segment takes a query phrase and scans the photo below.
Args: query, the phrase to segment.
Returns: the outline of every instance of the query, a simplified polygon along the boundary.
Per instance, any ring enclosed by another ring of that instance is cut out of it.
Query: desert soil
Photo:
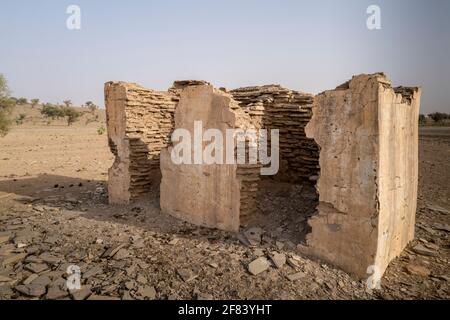
[[[101,123],[79,123],[69,127],[62,124],[48,126],[30,122],[14,128],[10,134],[0,140],[0,299],[270,299],[450,299],[449,248],[450,212],[450,128],[422,128],[420,139],[420,170],[416,238],[399,257],[392,262],[384,276],[379,290],[367,290],[365,283],[326,263],[309,259],[296,251],[295,241],[289,240],[290,222],[279,222],[276,228],[262,224],[245,230],[238,235],[194,226],[160,213],[157,197],[129,206],[109,206],[107,200],[107,171],[114,159],[108,148],[106,134],[98,135],[97,130]],[[272,193],[260,204],[261,212],[291,212],[299,207],[290,195],[303,188],[295,185]],[[69,276],[66,269],[72,265],[80,267],[82,290],[68,290],[66,280]]]

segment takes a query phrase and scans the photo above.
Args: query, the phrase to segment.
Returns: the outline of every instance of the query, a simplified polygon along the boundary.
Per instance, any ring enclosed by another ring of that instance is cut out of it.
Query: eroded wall
[[[174,112],[179,100],[179,96],[184,88],[195,85],[207,84],[207,82],[199,80],[174,81],[173,86],[166,91],[159,91],[148,89],[134,83],[118,82],[109,82],[105,84],[105,99],[108,139],[110,148],[116,159],[108,173],[108,186],[109,204],[126,204],[132,201],[146,198],[151,191],[158,191],[161,178],[160,165],[160,156],[161,150],[169,145],[170,140],[174,125]]]
[[[376,266],[378,275],[382,275],[389,262],[399,254],[414,236],[417,188],[418,113],[421,93],[419,88],[392,88],[390,83],[383,74],[357,76],[333,90],[327,91],[316,96],[289,90],[275,85],[242,88],[230,91],[215,89],[205,81],[177,81],[166,93],[143,88],[134,84],[111,82],[105,85],[109,144],[115,156],[115,162],[110,170],[108,187],[110,203],[127,203],[148,193],[152,187],[161,187],[160,203],[162,211],[195,224],[237,232],[242,218],[255,213],[260,169],[259,165],[215,164],[175,165],[170,158],[172,147],[170,136],[175,128],[187,129],[193,135],[194,121],[203,121],[202,131],[212,128],[222,131],[233,128],[260,128],[280,130],[281,173],[277,176],[294,182],[308,178],[314,181],[318,174],[317,188],[319,195],[317,214],[310,219],[311,232],[307,237],[307,246],[300,248],[306,253],[323,259],[363,278],[367,277],[367,267]]]
[[[347,83],[331,91],[327,91],[316,96],[313,108],[313,118],[306,128],[307,136],[315,139],[320,148],[320,175],[317,185],[319,196],[318,214],[308,221],[313,230],[307,237],[307,247],[302,248],[306,253],[323,259],[363,278],[368,276],[367,271],[370,266],[377,266],[377,273],[382,275],[390,261],[399,254],[413,237],[414,220],[417,194],[417,123],[420,89],[406,89],[411,95],[396,94],[383,74],[357,76]]]
[[[162,174],[160,203],[162,211],[181,219],[199,225],[233,231],[239,231],[240,215],[255,208],[253,194],[256,194],[256,186],[255,179],[258,179],[259,170],[254,166],[220,163],[209,164],[203,163],[195,164],[194,148],[192,148],[190,157],[192,164],[181,163],[177,164],[172,158],[173,145],[161,151],[161,170]],[[221,91],[215,89],[210,85],[197,85],[185,89],[181,92],[180,100],[175,113],[175,129],[183,129],[188,131],[193,140],[195,122],[200,122],[202,133],[209,129],[217,129],[226,137],[226,130],[238,128],[245,129],[253,127],[250,119],[239,107],[232,97]],[[225,141],[221,159],[226,159],[227,145]],[[202,153],[208,143],[202,141]],[[234,146],[231,152],[235,154]]]
[[[415,222],[415,215],[417,207],[418,172],[418,122],[421,93],[420,88],[408,88],[400,87],[392,89],[384,84],[379,93],[379,102],[382,107],[379,111],[380,152],[378,190],[379,188],[379,201],[378,242],[376,263],[382,271],[386,268],[390,261],[399,255],[410,241],[414,238]]]
[[[280,169],[276,177],[284,181],[297,182],[317,176],[319,170],[318,161],[319,154],[317,146],[314,140],[307,138],[304,129],[311,118],[314,96],[310,94],[284,88],[279,85],[267,85],[263,86],[257,86],[240,88],[229,91],[233,97],[260,128],[271,129],[278,129],[280,136],[279,144],[280,154]]]
[[[170,135],[173,129],[173,114],[179,97],[175,94],[170,92],[161,92],[144,88],[136,84],[121,82],[107,82],[105,86],[105,102],[106,107],[108,139],[111,150],[115,156],[115,160],[108,173],[108,187],[109,203],[124,204],[146,196],[152,188],[159,185],[160,178],[159,163],[160,152],[162,148],[167,146],[170,140]]]

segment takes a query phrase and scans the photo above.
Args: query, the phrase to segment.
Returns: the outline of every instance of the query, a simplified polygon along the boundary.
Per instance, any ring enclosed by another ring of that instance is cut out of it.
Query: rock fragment
[[[156,291],[154,287],[152,286],[143,286],[138,289],[137,294],[138,294],[144,298],[151,300],[155,299],[156,295]]]
[[[46,289],[45,286],[38,284],[30,284],[26,285],[19,285],[15,287],[16,290],[21,293],[27,296],[34,297],[40,297],[46,293]]]
[[[70,294],[73,300],[84,300],[88,298],[92,293],[91,288],[91,286],[83,286],[81,289],[77,290],[70,290]]]
[[[286,262],[286,257],[284,254],[276,252],[273,252],[270,256],[271,261],[273,262],[276,267],[276,268],[281,269],[284,265]]]
[[[428,277],[430,274],[430,270],[425,267],[418,265],[414,264],[410,264],[406,266],[406,268],[407,272],[413,275],[418,275],[424,277]]]
[[[177,272],[180,277],[181,277],[184,282],[189,282],[195,279],[197,276],[192,270],[185,268],[181,269],[177,269]]]
[[[287,279],[291,281],[295,281],[303,278],[307,275],[304,274],[306,273],[300,272],[292,274],[291,274],[287,276]]]
[[[270,265],[269,261],[264,257],[260,257],[255,260],[251,262],[248,266],[248,270],[252,275],[256,275],[269,269]]]
[[[438,254],[438,252],[434,250],[426,248],[424,245],[420,244],[419,244],[414,247],[413,248],[412,250],[416,253],[426,256],[437,256]]]

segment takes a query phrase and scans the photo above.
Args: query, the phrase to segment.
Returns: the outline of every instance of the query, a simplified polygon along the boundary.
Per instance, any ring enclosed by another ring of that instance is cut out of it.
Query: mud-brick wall
[[[140,198],[148,194],[152,187],[158,187],[160,180],[159,161],[161,149],[167,146],[169,142],[174,123],[174,111],[179,98],[175,93],[150,90],[135,84],[120,82],[107,82],[105,86],[105,96],[109,145],[115,156],[115,161],[109,172],[108,190],[110,203],[126,203]]]
[[[293,182],[303,180],[318,175],[319,166],[318,161],[318,148],[314,140],[307,138],[305,134],[304,128],[311,118],[312,114],[311,110],[314,98],[312,95],[287,89],[277,85],[268,85],[264,86],[259,86],[241,88],[230,91],[235,100],[239,102],[241,106],[261,128],[270,129],[278,129],[280,134],[280,170],[277,178]]]

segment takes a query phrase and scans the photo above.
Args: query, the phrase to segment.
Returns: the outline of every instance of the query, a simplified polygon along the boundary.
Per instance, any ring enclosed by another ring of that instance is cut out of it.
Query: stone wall
[[[356,76],[350,81],[332,91],[327,91],[316,96],[313,111],[313,118],[306,128],[307,136],[315,139],[320,148],[320,175],[317,185],[319,196],[318,214],[308,221],[313,230],[307,237],[308,246],[302,249],[307,253],[319,257],[363,278],[368,276],[367,272],[368,266],[374,266],[377,273],[382,275],[389,262],[399,254],[414,236],[414,227],[417,193],[417,178],[418,113],[420,96],[420,88],[410,88],[392,89],[389,82],[383,74]]]
[[[172,161],[171,154],[174,148],[172,145],[162,150],[161,157],[161,170],[162,174],[160,204],[162,211],[181,219],[199,225],[233,231],[238,231],[240,224],[240,216],[252,212],[255,208],[257,182],[259,178],[259,167],[255,165],[219,164],[194,164],[176,164]],[[190,87],[181,92],[180,100],[175,113],[175,129],[187,129],[193,140],[195,121],[201,121],[201,129],[203,133],[208,129],[218,129],[226,137],[226,129],[249,129],[254,127],[249,116],[245,114],[230,95],[215,89],[210,85],[199,85]],[[222,152],[222,159],[226,159],[227,145]],[[194,150],[191,148],[191,160],[194,161]],[[204,141],[202,150],[205,150],[206,143]],[[235,154],[235,148],[231,151]]]
[[[311,118],[312,114],[311,110],[314,98],[311,94],[290,90],[277,85],[267,85],[265,86],[259,86],[241,88],[230,91],[234,99],[238,101],[240,105],[250,116],[260,128],[273,129],[278,129],[280,133],[280,168],[277,178],[287,181],[296,182],[317,176],[319,168],[318,163],[318,149],[314,140],[307,138],[304,131],[304,128]]]
[[[159,185],[160,177],[159,162],[160,150],[168,145],[173,127],[173,116],[178,97],[175,93],[158,91],[147,89],[135,84],[120,82],[107,82],[105,86],[105,93],[108,139],[111,150],[116,157],[113,165],[108,171],[109,181],[108,185],[109,203],[122,204],[144,197],[149,193],[152,188]]]
[[[299,246],[304,252],[323,259],[361,277],[367,277],[367,267],[374,266],[378,275],[382,275],[389,262],[399,254],[414,236],[414,229],[417,193],[418,112],[421,92],[418,88],[393,87],[383,74],[357,76],[335,89],[313,96],[274,85],[242,88],[230,91],[215,89],[205,81],[178,81],[165,93],[122,82],[110,82],[105,85],[108,137],[115,161],[109,172],[109,203],[127,203],[146,195],[154,187],[161,187],[160,203],[162,211],[195,224],[237,232],[242,219],[256,211],[256,198],[260,177],[260,165],[212,164],[175,165],[170,158],[172,147],[170,136],[175,128],[183,128],[193,133],[194,121],[203,121],[203,130],[214,128],[223,132],[228,128],[260,128],[280,130],[280,160],[281,170],[276,178],[293,182],[309,179],[317,182],[319,201],[316,214],[308,222],[312,229],[307,238],[307,246]]]
[[[166,92],[147,89],[133,83],[119,82],[109,82],[105,84],[105,103],[106,107],[108,139],[110,148],[116,159],[108,173],[108,187],[109,203],[114,204],[125,204],[135,200],[145,198],[151,191],[159,188],[161,176],[160,169],[160,153],[163,148],[168,146],[174,125],[174,112],[179,100],[179,96],[183,89],[189,86],[207,84],[205,81],[188,80],[184,81],[175,81],[172,87]]]

